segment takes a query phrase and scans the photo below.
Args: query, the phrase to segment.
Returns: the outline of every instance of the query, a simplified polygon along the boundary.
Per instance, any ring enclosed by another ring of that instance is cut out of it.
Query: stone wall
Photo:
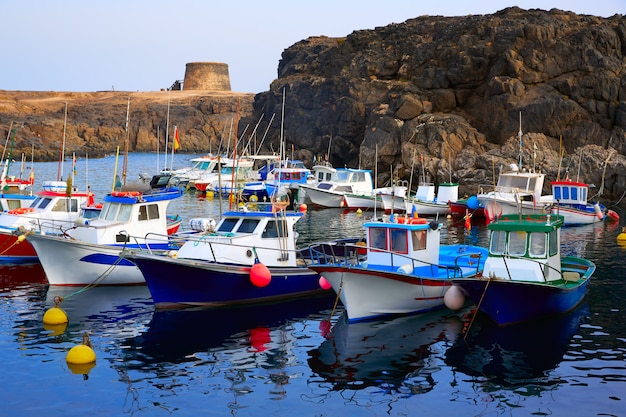
[[[193,62],[186,64],[186,69],[183,87],[184,90],[204,90],[231,91],[230,81],[228,69],[228,65],[224,63],[210,62]]]

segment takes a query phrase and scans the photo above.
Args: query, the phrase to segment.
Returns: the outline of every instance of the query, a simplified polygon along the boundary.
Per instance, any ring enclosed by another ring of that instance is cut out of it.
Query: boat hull
[[[416,213],[421,216],[433,216],[446,215],[450,213],[450,208],[447,202],[443,203],[430,202],[415,200],[417,201],[405,201],[405,211],[410,214],[412,213]]]
[[[120,246],[92,244],[74,240],[39,235],[35,235],[28,238],[39,255],[39,259],[46,273],[47,278],[50,285],[74,286],[97,285],[146,285],[141,272],[132,262],[120,257],[120,253],[124,248]]]
[[[572,310],[581,303],[587,292],[588,280],[572,287],[551,285],[540,283],[493,279],[466,278],[458,280],[453,280],[477,305],[479,310],[500,326],[536,320],[542,318],[566,313]]]
[[[345,194],[309,187],[305,187],[306,194],[311,203],[317,206],[327,208],[343,208],[345,205]]]
[[[263,287],[254,286],[250,278],[251,266],[220,263],[187,259],[175,259],[164,256],[146,254],[130,251],[125,257],[137,265],[142,272],[156,306],[162,308],[181,306],[221,306],[265,302],[309,295],[325,291],[319,286],[319,275],[310,269],[303,267],[270,267],[271,279],[270,283]]]
[[[33,264],[39,262],[36,251],[30,243],[16,234],[5,232],[0,232],[0,263],[7,264]]]
[[[450,280],[421,278],[404,274],[388,273],[362,269],[320,265],[311,267],[328,281],[341,300],[345,308],[350,322],[369,320],[385,316],[420,313],[440,308],[444,306],[444,294],[451,284]]]

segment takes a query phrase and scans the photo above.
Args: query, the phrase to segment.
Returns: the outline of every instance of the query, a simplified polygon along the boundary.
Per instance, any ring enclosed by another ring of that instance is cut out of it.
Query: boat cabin
[[[197,237],[189,239],[178,251],[178,258],[195,259],[218,262],[253,265],[256,257],[267,266],[296,266],[295,246],[297,234],[294,229],[294,225],[304,215],[299,212],[286,211],[272,203],[252,203],[237,211],[225,212],[214,230],[202,231]],[[205,224],[199,219],[191,219],[198,224]]]
[[[368,265],[384,265],[390,267],[402,267],[409,264],[411,271],[414,267],[412,260],[422,261],[429,264],[439,265],[440,233],[441,225],[437,222],[428,223],[425,218],[411,218],[397,217],[395,222],[368,222],[363,225],[366,229],[367,257]]]
[[[541,201],[541,198],[545,174],[530,172],[520,172],[517,170],[514,171],[500,174],[496,188],[496,191],[502,193],[516,193],[521,201],[534,201],[538,203]]]
[[[554,200],[560,204],[587,205],[588,188],[588,184],[566,180],[564,181],[555,181],[551,183],[552,187],[552,192]]]
[[[487,226],[490,234],[489,241],[489,254],[483,272],[484,276],[507,280],[541,282],[562,280],[561,271],[560,246],[560,229],[564,223],[564,217],[560,215],[542,214],[512,214],[502,216]]]

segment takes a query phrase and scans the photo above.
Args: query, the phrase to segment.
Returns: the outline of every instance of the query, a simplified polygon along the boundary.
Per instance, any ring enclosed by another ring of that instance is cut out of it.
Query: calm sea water
[[[479,319],[473,322],[465,337],[462,332],[469,324],[468,309],[453,314],[447,310],[397,319],[347,325],[340,302],[335,309],[335,294],[291,302],[242,308],[154,311],[148,288],[95,288],[77,293],[75,289],[49,288],[41,267],[0,267],[0,357],[6,381],[0,395],[2,415],[23,416],[225,416],[442,416],[549,415],[626,416],[626,318],[623,307],[626,290],[626,250],[616,243],[620,225],[607,223],[563,230],[564,252],[592,258],[598,266],[584,304],[570,315],[538,324],[498,329]],[[360,235],[362,223],[372,215],[330,210],[309,210],[297,225],[301,241]],[[169,207],[184,217],[218,217],[221,203],[189,192]],[[70,348],[80,343],[87,330],[98,359],[91,369],[68,368],[65,358]],[[89,180],[98,197],[111,188],[115,159],[89,160]],[[469,236],[464,234],[463,225],[444,220],[443,241],[486,244],[485,225],[475,224]],[[45,328],[41,317],[60,294],[70,322],[65,329]],[[155,172],[158,166],[154,155],[132,155],[127,178],[135,180],[140,172]],[[35,164],[38,183],[47,176],[56,179],[58,164]],[[185,165],[189,155],[176,155],[175,168]],[[80,172],[86,161],[78,160],[76,183],[81,186]]]

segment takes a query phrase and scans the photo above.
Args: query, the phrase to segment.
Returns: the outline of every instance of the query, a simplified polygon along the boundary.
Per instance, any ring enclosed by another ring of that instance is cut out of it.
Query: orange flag
[[[175,135],[174,146],[174,150],[178,150],[180,146],[178,131],[177,126],[175,129]]]

